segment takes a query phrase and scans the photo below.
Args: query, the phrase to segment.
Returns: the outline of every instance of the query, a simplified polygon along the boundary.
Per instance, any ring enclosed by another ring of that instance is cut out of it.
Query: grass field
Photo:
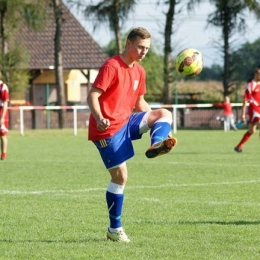
[[[172,153],[154,159],[146,159],[144,153],[149,143],[147,134],[141,141],[134,141],[136,156],[128,161],[129,180],[125,190],[125,201],[122,219],[125,229],[131,240],[129,244],[106,241],[105,236],[108,221],[105,198],[105,191],[109,181],[109,177],[93,144],[87,141],[86,131],[80,131],[78,136],[74,137],[71,131],[26,131],[24,137],[20,137],[18,132],[10,132],[8,159],[0,162],[0,259],[35,260],[85,259],[138,260],[144,259],[203,260],[224,260],[228,259],[243,260],[260,259],[260,167],[258,134],[253,135],[240,154],[235,153],[233,149],[245,131],[232,132],[214,131],[177,131],[178,145]]]

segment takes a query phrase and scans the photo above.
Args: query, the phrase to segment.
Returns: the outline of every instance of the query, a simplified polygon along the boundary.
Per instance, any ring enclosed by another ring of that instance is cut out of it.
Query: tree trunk
[[[230,31],[229,26],[229,22],[230,16],[228,7],[226,4],[225,8],[224,12],[225,12],[224,18],[223,31],[224,44],[223,48],[224,56],[224,66],[223,77],[224,97],[229,95],[229,89],[228,91],[229,83],[229,75],[230,65],[229,67],[230,62],[229,57],[230,59],[229,48],[230,48],[229,43]]]
[[[121,54],[123,50],[122,49],[121,37],[120,33],[120,29],[118,29],[115,33],[116,37],[116,41],[118,52],[119,53]]]
[[[55,53],[54,51],[55,58],[54,56],[55,62],[55,71],[56,83],[58,103],[61,107],[66,105],[65,98],[64,82],[63,75],[62,50],[61,46],[62,28],[62,13],[60,0],[52,0],[53,4],[54,12],[55,24],[56,28],[54,41]],[[59,128],[62,128],[61,129],[65,127],[65,123],[66,111],[65,109],[60,109],[59,112]]]
[[[121,31],[120,29],[118,17],[115,15],[113,20],[112,20],[115,36],[116,44],[117,48],[117,52],[121,54],[123,50],[122,48],[121,35]]]
[[[6,61],[5,57],[6,53],[6,37],[5,30],[4,17],[6,16],[7,8],[6,4],[4,2],[1,6],[0,13],[0,29],[1,47],[1,71],[2,77],[4,82],[8,85],[8,79],[6,67]]]
[[[172,104],[172,97],[173,77],[173,66],[172,53],[171,40],[172,30],[172,26],[174,19],[175,10],[176,0],[170,0],[169,3],[169,7],[168,12],[166,16],[165,34],[164,58],[164,89],[162,99],[164,103]]]

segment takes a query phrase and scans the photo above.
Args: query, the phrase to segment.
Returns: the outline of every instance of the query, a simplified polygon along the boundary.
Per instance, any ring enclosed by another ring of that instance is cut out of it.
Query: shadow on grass
[[[94,243],[99,242],[97,243],[104,242],[110,242],[106,239],[105,238],[101,239],[81,239],[75,240],[77,239],[65,240],[58,240],[52,239],[54,240],[48,239],[44,240],[43,238],[42,240],[36,239],[0,239],[0,243],[44,243],[49,244],[56,243],[77,244],[90,242]]]
[[[237,221],[181,221],[176,224],[181,225],[190,225],[205,224],[222,225],[259,225],[260,223],[260,221],[249,221],[239,220]]]
[[[163,220],[164,221],[157,220],[159,221],[151,221],[148,220],[139,222],[139,220],[138,225],[144,225],[148,224],[151,225],[166,226],[185,225],[232,225],[236,226],[243,225],[260,225],[260,220],[258,221],[247,221],[243,220],[231,221],[212,221],[208,220],[202,221],[181,221],[175,222]]]

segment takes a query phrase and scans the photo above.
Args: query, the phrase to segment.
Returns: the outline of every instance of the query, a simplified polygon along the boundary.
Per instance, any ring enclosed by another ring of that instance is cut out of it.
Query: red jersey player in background
[[[248,109],[247,109],[249,128],[248,126],[248,130],[244,135],[241,140],[238,144],[234,149],[236,152],[242,152],[242,147],[249,139],[253,133],[255,133],[257,126],[259,126],[260,128],[260,66],[258,66],[255,70],[253,80],[249,82],[246,88],[244,96],[244,102],[243,100],[241,119],[244,122],[246,122],[246,111],[247,103],[249,103]]]
[[[5,160],[6,159],[7,147],[7,142],[8,144],[7,137],[9,120],[8,113],[8,109],[9,93],[7,85],[2,81],[0,81],[0,128],[1,148],[1,160]]]
[[[152,110],[144,98],[146,91],[146,74],[144,69],[139,63],[146,55],[150,47],[151,35],[146,29],[139,27],[132,30],[128,35],[123,53],[117,55],[108,59],[101,67],[89,94],[87,99],[91,114],[89,122],[89,139],[96,145],[105,166],[111,176],[111,180],[108,185],[106,193],[106,198],[110,224],[107,231],[107,239],[120,242],[131,242],[122,227],[121,219],[124,197],[124,190],[128,176],[126,161],[134,156],[134,151],[132,141],[142,138],[142,135],[150,130],[151,145],[145,153],[147,158],[153,158],[170,152],[176,144],[177,140],[170,136],[172,121],[172,113],[164,108]],[[132,113],[134,109],[136,113]]]
[[[225,96],[224,101],[223,103],[217,103],[213,105],[216,106],[223,107],[224,117],[224,130],[225,132],[230,131],[230,125],[236,132],[237,128],[235,124],[235,120],[230,101],[230,98],[227,96]]]
[[[224,124],[225,128],[224,129],[225,131],[229,131],[230,129],[230,125],[236,132],[237,128],[235,124],[235,120],[230,101],[230,99],[227,95],[223,103],[223,107],[225,119]]]

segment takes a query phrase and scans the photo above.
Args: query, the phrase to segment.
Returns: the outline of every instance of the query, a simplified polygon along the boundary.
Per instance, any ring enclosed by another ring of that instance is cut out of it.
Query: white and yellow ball
[[[188,48],[183,50],[176,56],[175,61],[175,67],[176,69],[181,75],[190,77],[198,75],[202,70],[203,68],[203,58],[202,54],[199,50],[192,48]]]

